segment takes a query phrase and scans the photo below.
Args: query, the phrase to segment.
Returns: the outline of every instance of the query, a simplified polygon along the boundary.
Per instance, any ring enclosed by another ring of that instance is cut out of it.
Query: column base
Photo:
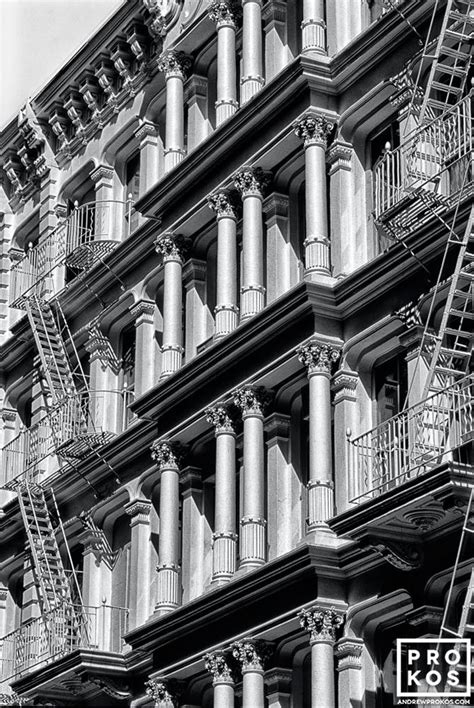
[[[217,126],[229,119],[238,109],[238,102],[234,100],[231,99],[227,100],[223,100],[215,102],[216,116],[216,124]]]
[[[264,85],[265,82],[263,77],[259,76],[246,76],[241,78],[241,104],[243,104],[252,98],[255,94],[259,92]]]
[[[325,238],[317,238],[313,237],[309,237],[304,241],[305,253],[305,276],[315,273],[320,273],[330,275],[330,261],[329,240]]]
[[[158,577],[157,598],[154,613],[160,615],[165,614],[175,609],[179,606],[179,567],[175,565],[162,564],[157,566]]]
[[[241,539],[240,556],[241,560],[240,565],[240,569],[259,567],[266,563],[266,535],[265,531],[266,523],[265,519],[261,518],[243,517],[241,520]]]
[[[181,367],[184,350],[181,346],[173,345],[162,345],[162,372],[160,376],[160,380],[165,378],[171,375],[180,369]]]
[[[334,485],[331,481],[319,480],[314,480],[307,483],[308,497],[308,507],[309,511],[308,526],[308,531],[321,530],[326,529],[330,531],[325,522],[334,515]]]
[[[301,22],[302,34],[302,53],[309,52],[317,52],[323,54],[327,54],[326,45],[326,23],[321,19],[308,19]]]
[[[185,151],[180,148],[171,148],[164,151],[164,168],[166,173],[171,170],[181,162],[185,156]]]
[[[235,330],[238,324],[238,313],[239,311],[237,307],[233,305],[219,305],[215,307],[215,332],[214,339],[218,339],[226,335]]]
[[[236,568],[236,553],[237,535],[231,532],[227,533],[222,532],[213,534],[213,567],[212,582],[228,582],[235,572]]]
[[[258,313],[264,308],[265,300],[265,287],[258,285],[249,285],[241,288],[241,321],[244,321]]]

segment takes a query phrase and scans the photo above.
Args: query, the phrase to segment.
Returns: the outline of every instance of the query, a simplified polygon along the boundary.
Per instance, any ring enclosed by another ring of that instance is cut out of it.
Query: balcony
[[[45,238],[30,249],[11,269],[11,306],[22,309],[25,298],[36,296],[42,299],[53,297],[61,290],[65,283],[65,267],[73,274],[88,269],[114,249],[123,237],[130,235],[132,202],[100,201],[79,206]],[[62,272],[58,270],[60,266],[64,267]],[[112,240],[111,235],[117,236]]]
[[[3,463],[0,475],[0,488],[14,488],[19,478],[39,482],[61,467],[57,458],[79,460],[85,458],[96,448],[104,444],[113,437],[127,428],[131,421],[129,406],[133,399],[133,392],[129,389],[124,391],[91,391],[74,395],[52,409],[38,422],[21,432],[3,448]]]
[[[466,377],[425,400],[403,411],[372,430],[349,441],[349,476],[353,485],[352,502],[358,504],[377,497],[427,472],[442,463],[453,459],[453,453],[474,439],[474,375]]]
[[[83,649],[119,653],[123,651],[125,644],[122,638],[128,630],[128,609],[104,605],[97,607],[86,607],[78,605],[62,605],[47,612],[41,616],[25,622],[21,627],[0,639],[1,681],[18,680],[23,676],[77,650]]]
[[[430,218],[433,210],[448,206],[454,202],[463,189],[463,195],[471,193],[473,181],[471,155],[473,148],[472,111],[471,106],[473,90],[470,94],[447,111],[443,115],[409,134],[403,144],[395,150],[388,150],[375,166],[375,218],[380,222],[392,219],[404,211],[408,212],[401,224],[406,229],[419,225]]]

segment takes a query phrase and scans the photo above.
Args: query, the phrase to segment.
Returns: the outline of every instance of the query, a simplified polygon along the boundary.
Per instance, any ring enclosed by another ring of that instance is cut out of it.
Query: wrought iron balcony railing
[[[89,268],[117,246],[123,234],[128,237],[130,230],[132,205],[132,201],[122,202],[109,200],[90,203],[79,206],[45,238],[31,248],[11,269],[11,292],[10,301],[12,307],[21,307],[23,298],[33,295],[47,299],[56,293],[58,288],[57,279],[53,277],[53,271],[59,266],[66,266],[77,272]],[[118,234],[119,238],[111,238]]]
[[[402,208],[404,203],[408,204],[415,194],[422,192],[429,197],[449,198],[458,194],[462,187],[470,184],[473,180],[471,154],[473,148],[472,101],[473,91],[440,117],[412,132],[400,146],[393,150],[388,150],[375,166],[375,216],[377,220],[397,207]]]
[[[14,680],[29,672],[47,664],[78,649],[85,649],[119,653],[123,651],[124,645],[123,637],[128,629],[128,609],[104,605],[97,607],[87,607],[64,604],[28,621],[19,628],[0,639],[1,681]]]
[[[350,477],[353,485],[352,502],[359,503],[378,496],[428,471],[437,465],[452,458],[452,452],[474,438],[474,375],[466,377],[423,401],[410,407],[368,432],[349,441],[349,455]]]
[[[125,391],[90,391],[72,396],[51,410],[37,423],[22,431],[3,448],[0,488],[13,488],[18,481],[25,479],[29,481],[38,481],[42,475],[48,476],[59,467],[58,456],[64,459],[83,459],[95,449],[125,429],[133,420],[127,412],[129,405],[133,399],[133,391]]]

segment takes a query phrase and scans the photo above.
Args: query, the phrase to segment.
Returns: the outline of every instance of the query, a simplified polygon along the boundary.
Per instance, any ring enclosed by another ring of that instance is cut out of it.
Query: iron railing
[[[25,255],[12,266],[10,282],[10,305],[18,306],[24,296],[33,295],[47,299],[54,294],[56,283],[52,273],[58,266],[68,265],[79,270],[85,267],[91,267],[98,257],[102,257],[119,243],[120,239],[111,237],[115,234],[128,236],[130,232],[131,216],[133,206],[131,201],[123,202],[110,200],[90,203],[75,207],[71,214],[63,221],[47,236],[28,250]]]
[[[69,452],[79,451],[79,456],[84,457],[96,447],[127,428],[132,419],[128,411],[128,406],[133,399],[133,393],[130,389],[124,393],[120,391],[93,391],[76,394],[66,399],[52,409],[38,422],[23,430],[3,447],[0,477],[0,488],[14,487],[16,482],[24,479],[31,482],[58,469],[59,465],[56,454],[67,457]]]
[[[39,617],[27,621],[19,628],[0,639],[1,680],[17,679],[26,673],[79,649],[95,650],[118,653],[122,652],[124,645],[123,637],[128,630],[128,608],[109,606],[104,604],[99,607],[88,607],[64,604],[44,613]]]
[[[462,187],[473,180],[471,157],[473,146],[472,113],[471,103],[473,91],[441,116],[411,133],[399,147],[393,150],[388,150],[375,166],[375,219],[379,218],[413,194],[415,190],[423,189],[426,193],[443,197],[455,196]]]
[[[351,502],[359,503],[384,493],[431,469],[442,462],[451,459],[453,451],[474,437],[474,375],[464,378],[453,385],[408,408],[370,431],[349,441],[349,468],[352,487]]]

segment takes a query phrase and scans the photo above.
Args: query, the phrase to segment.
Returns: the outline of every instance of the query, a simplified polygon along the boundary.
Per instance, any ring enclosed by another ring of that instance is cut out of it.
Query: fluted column
[[[326,34],[325,11],[325,0],[303,0],[303,20],[301,25],[302,31],[302,53],[310,52],[314,51],[319,53],[326,54]]]
[[[265,487],[263,410],[268,399],[268,394],[264,389],[253,387],[247,387],[237,390],[234,394],[234,402],[242,412],[244,433],[243,476],[243,514],[241,520],[240,559],[242,568],[250,568],[257,567],[265,563],[266,555]]]
[[[258,92],[264,84],[262,54],[262,0],[242,0],[243,10],[242,53],[241,103],[244,104]]]
[[[182,456],[178,445],[165,441],[155,441],[152,446],[152,457],[157,463],[160,474],[160,503],[159,562],[157,567],[158,575],[157,601],[154,613],[164,614],[176,608],[180,601],[179,580],[179,467]]]
[[[236,546],[237,542],[236,525],[236,477],[235,434],[234,423],[227,407],[222,404],[206,410],[207,421],[215,427],[216,446],[215,509],[213,543],[213,566],[212,581],[216,583],[228,582],[236,570]]]
[[[165,73],[166,83],[166,120],[165,143],[165,172],[171,171],[185,156],[184,136],[184,82],[191,66],[192,59],[183,53],[171,50],[162,54],[158,62],[158,69]]]
[[[295,134],[304,141],[305,159],[305,206],[306,238],[304,243],[305,251],[305,277],[310,280],[317,280],[319,274],[330,275],[330,261],[327,207],[326,166],[326,155],[327,139],[334,125],[324,115],[306,115],[294,124]]]
[[[130,630],[144,623],[148,618],[150,610],[150,590],[151,540],[150,518],[151,502],[145,499],[136,499],[125,505],[125,513],[130,516],[131,539],[130,560],[130,598],[129,602],[130,612]]]
[[[233,668],[229,659],[232,659],[223,651],[215,651],[204,656],[205,666],[213,678],[213,708],[234,708],[234,675]]]
[[[188,241],[181,236],[170,233],[164,233],[156,239],[155,244],[156,251],[163,256],[164,272],[163,328],[162,361],[162,368],[161,379],[165,378],[178,370],[181,366],[183,353],[182,288],[182,272],[183,264],[188,247]]]
[[[361,657],[364,645],[363,640],[349,637],[343,637],[336,643],[335,654],[338,660],[337,670],[338,674],[338,704],[340,708],[351,708],[355,705],[362,705],[364,696],[364,686]]]
[[[271,653],[271,649],[267,642],[260,640],[256,640],[248,638],[234,643],[231,648],[234,657],[240,665],[242,673],[243,681],[242,708],[264,708],[265,704],[264,683],[264,666]]]
[[[308,507],[309,511],[308,526],[309,531],[328,529],[326,521],[334,515],[334,491],[331,436],[331,405],[330,388],[331,368],[340,356],[340,349],[333,345],[316,341],[312,341],[297,349],[299,360],[306,366],[309,380],[309,462]]]
[[[209,18],[216,23],[217,29],[217,100],[215,104],[216,112],[216,125],[219,125],[235,113],[238,107],[236,80],[236,30],[237,22],[241,14],[241,9],[236,0],[212,0],[208,9]]]
[[[310,633],[311,653],[311,708],[335,708],[334,663],[334,645],[336,638],[336,632],[343,622],[343,614],[335,610],[316,606],[310,609],[303,610],[299,613],[300,623],[303,628]]]
[[[237,292],[237,242],[236,238],[237,204],[233,194],[228,189],[213,193],[208,200],[209,207],[217,214],[217,277],[215,317],[215,339],[219,339],[232,331],[237,327],[238,321]]]
[[[263,250],[263,228],[262,205],[265,190],[270,180],[270,175],[259,168],[245,167],[235,176],[235,185],[242,197],[243,203],[243,232],[242,245],[243,251],[241,299],[241,320],[243,321],[254,315],[263,309],[265,301]]]

